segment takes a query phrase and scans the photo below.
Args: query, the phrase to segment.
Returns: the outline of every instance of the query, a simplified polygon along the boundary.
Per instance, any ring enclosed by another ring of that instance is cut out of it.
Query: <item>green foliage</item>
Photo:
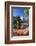
[[[24,12],[25,16],[29,16],[29,9],[27,8],[26,7],[24,11],[25,13]]]
[[[18,16],[16,16],[16,20],[15,18],[13,22],[14,28],[18,29],[20,26],[20,17]]]

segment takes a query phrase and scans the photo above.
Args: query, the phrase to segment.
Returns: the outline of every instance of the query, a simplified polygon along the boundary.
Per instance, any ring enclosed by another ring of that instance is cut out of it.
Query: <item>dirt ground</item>
[[[26,29],[13,29],[13,35],[16,36],[24,36],[29,35],[29,28],[24,28]]]

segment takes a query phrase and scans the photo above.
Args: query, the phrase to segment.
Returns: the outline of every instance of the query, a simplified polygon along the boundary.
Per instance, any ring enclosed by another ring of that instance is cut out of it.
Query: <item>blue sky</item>
[[[23,15],[25,18],[24,11],[24,7],[13,7],[13,9],[11,11],[13,10],[13,16],[20,16],[20,17],[23,21]]]
[[[24,14],[24,8],[22,6],[21,8],[19,7],[15,8],[13,8],[13,16],[23,16]]]

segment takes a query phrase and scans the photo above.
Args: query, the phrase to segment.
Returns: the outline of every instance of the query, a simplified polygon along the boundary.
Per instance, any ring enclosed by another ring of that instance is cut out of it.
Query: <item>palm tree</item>
[[[29,8],[25,8],[24,11],[25,16],[29,16]]]
[[[24,13],[23,20],[27,18],[27,22],[26,19],[24,23],[27,23],[29,26],[29,8],[25,8],[24,11]],[[24,17],[25,17],[25,18],[24,19]]]

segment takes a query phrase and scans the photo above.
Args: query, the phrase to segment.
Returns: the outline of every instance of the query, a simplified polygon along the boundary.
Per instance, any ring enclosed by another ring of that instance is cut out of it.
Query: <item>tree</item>
[[[14,22],[14,28],[19,29],[20,25],[20,16],[16,16],[14,19],[13,24]]]
[[[25,8],[24,12],[25,16],[29,16],[29,8]]]
[[[29,24],[29,8],[25,8],[24,11],[25,18],[25,22],[23,22],[28,24],[24,26],[27,27]],[[23,18],[24,20],[24,15]],[[26,20],[26,18],[27,18],[27,19]]]

